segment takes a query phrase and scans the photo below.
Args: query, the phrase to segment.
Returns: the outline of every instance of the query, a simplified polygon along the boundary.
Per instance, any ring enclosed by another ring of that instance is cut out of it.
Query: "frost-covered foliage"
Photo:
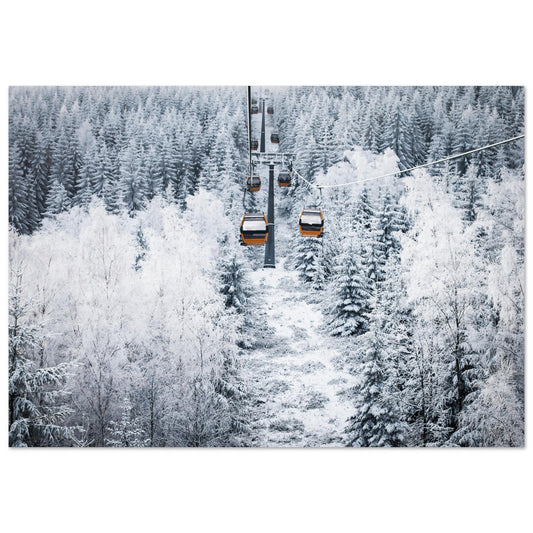
[[[415,214],[414,225],[403,240],[402,261],[405,270],[406,292],[413,309],[412,329],[414,346],[411,362],[411,377],[417,376],[419,385],[412,383],[406,391],[409,403],[422,404],[423,408],[417,413],[421,444],[500,445],[523,445],[523,283],[523,261],[517,259],[523,249],[518,238],[518,249],[510,250],[508,242],[519,237],[513,230],[513,219],[520,219],[519,202],[515,203],[514,213],[509,212],[505,224],[512,227],[498,243],[491,239],[492,228],[498,223],[485,205],[479,204],[483,214],[474,220],[464,218],[462,209],[454,207],[454,197],[446,193],[441,184],[434,182],[422,172],[407,183],[406,207]],[[502,306],[500,297],[513,301],[513,327],[506,321],[506,304]],[[491,258],[479,244],[499,247],[500,252]]]
[[[47,325],[47,338],[43,348],[46,357],[54,363],[69,362],[73,368],[66,385],[71,394],[71,412],[67,421],[84,429],[86,440],[96,446],[112,445],[197,446],[230,444],[234,434],[244,428],[244,390],[239,374],[236,357],[239,321],[236,314],[227,308],[218,288],[214,257],[220,253],[216,239],[204,240],[201,230],[212,221],[203,219],[206,213],[215,218],[223,213],[221,204],[217,214],[213,197],[205,193],[190,201],[191,207],[183,215],[178,206],[168,204],[156,197],[136,219],[107,213],[101,202],[90,203],[87,211],[77,208],[48,220],[40,231],[31,236],[11,235],[14,258],[25,265],[25,282],[20,290],[32,300],[29,316],[40,315]],[[139,223],[142,227],[144,257],[138,261]],[[14,341],[21,337],[17,330],[13,334]]]

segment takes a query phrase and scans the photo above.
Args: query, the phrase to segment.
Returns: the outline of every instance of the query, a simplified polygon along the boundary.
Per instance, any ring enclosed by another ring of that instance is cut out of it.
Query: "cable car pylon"
[[[264,268],[275,268],[275,240],[274,207],[274,164],[269,164],[269,178],[268,201],[267,219],[268,221],[268,239],[265,246],[265,251]]]
[[[269,164],[269,171],[268,202],[267,212],[268,228],[268,238],[266,242],[265,249],[264,268],[275,268],[275,230],[274,221],[275,217],[274,212],[274,164]],[[265,153],[265,99],[261,98],[261,105],[262,119],[261,126],[261,152]]]
[[[261,106],[262,116],[261,129],[260,150],[261,154],[265,152],[265,104],[264,99],[261,99]]]

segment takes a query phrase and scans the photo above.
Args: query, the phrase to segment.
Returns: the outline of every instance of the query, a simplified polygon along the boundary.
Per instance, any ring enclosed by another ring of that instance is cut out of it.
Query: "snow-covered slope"
[[[298,273],[286,267],[286,258],[280,254],[276,269],[261,269],[254,271],[251,275],[255,290],[259,297],[260,313],[266,324],[267,335],[259,341],[260,347],[245,354],[244,373],[251,395],[251,409],[252,421],[249,445],[266,447],[287,446],[343,446],[343,426],[353,410],[349,401],[342,394],[350,385],[354,378],[341,368],[339,353],[336,347],[340,342],[324,332],[324,316],[320,305],[312,302],[312,291],[298,279]],[[281,242],[287,236],[283,233],[278,238]]]

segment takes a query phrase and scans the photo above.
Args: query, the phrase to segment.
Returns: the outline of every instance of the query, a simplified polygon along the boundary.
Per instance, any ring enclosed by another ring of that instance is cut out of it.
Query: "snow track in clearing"
[[[324,318],[319,304],[310,302],[312,291],[299,280],[297,272],[286,269],[282,259],[275,269],[262,269],[254,271],[251,276],[254,287],[260,298],[261,314],[267,325],[267,333],[259,342],[259,347],[245,354],[244,368],[245,378],[251,394],[251,414],[252,420],[249,446],[266,447],[343,446],[343,431],[347,418],[354,412],[350,402],[342,393],[352,384],[354,377],[341,368],[338,348],[339,340],[331,337],[324,330]]]

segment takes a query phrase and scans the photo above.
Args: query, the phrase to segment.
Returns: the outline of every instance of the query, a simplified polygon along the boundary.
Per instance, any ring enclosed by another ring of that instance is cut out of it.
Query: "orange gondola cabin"
[[[279,143],[280,141],[279,136],[280,135],[276,133],[272,133],[271,136],[270,141],[271,139],[271,143]]]
[[[251,140],[251,150],[257,150],[259,146],[259,141],[257,140]]]
[[[274,110],[273,106],[267,106],[267,114],[271,115],[274,114]]]
[[[257,114],[259,113],[259,109],[257,105],[251,105],[251,114]]]
[[[247,190],[251,192],[256,192],[260,190],[261,186],[261,180],[260,176],[257,175],[247,176]]]
[[[289,171],[287,170],[281,170],[278,175],[278,185],[281,187],[287,187],[291,185],[291,175]]]
[[[301,235],[307,237],[322,237],[324,225],[324,217],[322,211],[319,209],[303,209],[299,218],[299,227]]]
[[[267,240],[268,234],[268,224],[266,216],[262,213],[260,214],[246,214],[242,216],[240,227],[240,237],[242,245],[264,245]]]

